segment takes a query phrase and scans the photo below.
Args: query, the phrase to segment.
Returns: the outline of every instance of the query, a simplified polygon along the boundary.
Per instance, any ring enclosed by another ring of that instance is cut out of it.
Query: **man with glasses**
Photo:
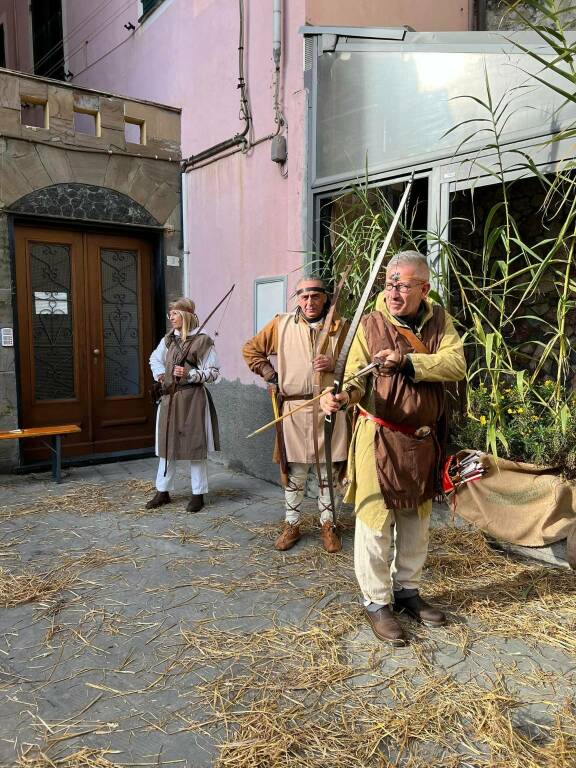
[[[295,312],[278,315],[243,346],[243,356],[250,369],[266,381],[273,400],[278,403],[278,413],[286,414],[304,404],[303,408],[282,422],[282,429],[278,430],[274,458],[280,464],[282,481],[285,488],[285,522],[282,532],[275,542],[275,548],[281,552],[294,546],[301,537],[300,512],[309,471],[318,461],[320,472],[318,499],[322,545],[327,552],[333,553],[341,550],[341,543],[333,523],[333,513],[327,481],[323,439],[324,415],[316,402],[306,406],[306,401],[312,399],[315,386],[320,391],[332,382],[334,366],[346,334],[347,325],[341,318],[333,317],[329,328],[323,328],[330,302],[324,282],[317,278],[303,278],[296,285],[297,306]],[[333,462],[344,464],[347,454],[347,428],[346,417],[344,413],[338,415],[335,426],[332,450]],[[276,356],[277,368],[270,361],[270,356]],[[316,458],[315,443],[318,450]]]
[[[328,414],[357,403],[358,419],[350,448],[348,468],[349,489],[345,500],[355,504],[356,519],[354,560],[356,576],[363,595],[365,614],[376,637],[399,647],[406,642],[403,630],[395,615],[403,612],[431,628],[445,624],[444,614],[424,601],[419,593],[420,579],[427,555],[429,525],[433,498],[438,488],[445,428],[444,415],[445,382],[461,380],[465,375],[466,367],[462,343],[448,314],[438,305],[429,300],[429,269],[425,257],[415,251],[404,251],[393,257],[387,267],[385,289],[378,295],[374,312],[364,316],[352,345],[346,368],[346,379],[374,360],[381,361],[381,367],[371,381],[357,379],[336,397],[328,390],[321,400],[321,408]]]

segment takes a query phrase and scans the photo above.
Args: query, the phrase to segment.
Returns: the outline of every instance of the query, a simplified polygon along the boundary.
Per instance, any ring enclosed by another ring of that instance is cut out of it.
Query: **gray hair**
[[[417,270],[423,272],[428,278],[430,274],[430,271],[426,256],[414,250],[405,250],[407,251],[402,251],[392,256],[388,264],[387,269],[398,265],[408,265],[412,266]]]
[[[320,283],[322,288],[326,289],[326,284],[324,279],[317,275],[313,274],[311,275],[302,277],[298,281],[296,285],[296,291],[302,283],[312,281]]]

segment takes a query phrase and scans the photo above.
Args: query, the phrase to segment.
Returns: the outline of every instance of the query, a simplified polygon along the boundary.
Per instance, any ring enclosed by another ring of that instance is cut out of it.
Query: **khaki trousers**
[[[357,517],[355,526],[354,557],[355,573],[365,601],[385,605],[392,603],[392,590],[409,589],[418,589],[428,549],[430,515],[419,514],[417,510],[389,510],[389,516],[380,531],[372,529]]]

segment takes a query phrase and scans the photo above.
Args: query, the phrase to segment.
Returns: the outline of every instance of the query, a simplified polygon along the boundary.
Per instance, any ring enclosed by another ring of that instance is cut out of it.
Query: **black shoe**
[[[394,593],[394,610],[398,613],[406,613],[416,620],[429,627],[438,627],[443,626],[446,622],[446,618],[444,613],[438,609],[432,606],[422,599],[418,593],[408,597],[401,597],[398,593]]]
[[[204,504],[203,499],[203,494],[192,494],[191,498],[186,508],[188,512],[195,513],[199,511],[203,508]]]
[[[155,495],[146,505],[145,509],[154,509],[171,502],[170,496],[168,492],[161,492],[157,491]]]

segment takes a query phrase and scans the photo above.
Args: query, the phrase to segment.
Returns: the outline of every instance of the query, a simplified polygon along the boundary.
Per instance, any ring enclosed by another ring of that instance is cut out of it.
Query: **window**
[[[77,132],[98,137],[101,137],[100,113],[89,110],[85,110],[75,107],[74,110],[74,129]]]
[[[0,67],[6,67],[5,39],[4,26],[3,24],[0,24]]]
[[[21,99],[21,124],[28,127],[49,129],[49,114],[47,102],[35,97],[29,97],[23,96]]]
[[[34,68],[34,73],[41,76],[57,79],[64,80],[64,56],[62,18],[62,0],[30,0],[29,6],[31,15]]]
[[[126,117],[125,120],[125,139],[126,143],[145,145],[146,143],[146,128],[145,121]]]
[[[280,277],[260,278],[256,279],[254,285],[254,332],[257,333],[277,314],[285,312],[286,304],[286,299],[287,281],[285,275]]]
[[[149,14],[164,1],[162,0],[140,0],[141,11],[141,15],[139,21],[140,21]]]

